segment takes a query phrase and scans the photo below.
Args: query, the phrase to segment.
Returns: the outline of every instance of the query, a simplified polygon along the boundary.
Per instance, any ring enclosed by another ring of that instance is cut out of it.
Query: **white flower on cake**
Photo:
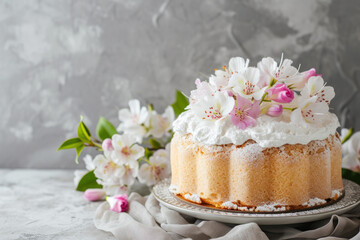
[[[302,77],[302,81],[297,83],[297,85],[295,86],[297,89],[301,89],[304,88],[305,85],[311,77],[318,76],[322,77],[322,75],[320,74],[316,74],[316,70],[313,68],[310,69],[301,73]]]
[[[200,81],[200,79],[196,79],[195,83],[197,88],[197,89],[191,91],[190,98],[190,103],[196,103],[198,100],[203,98],[204,97],[211,96],[217,91],[215,86],[213,86],[207,82],[203,81]]]
[[[322,121],[328,116],[329,110],[328,104],[324,102],[317,102],[317,98],[318,97],[314,96],[310,98],[305,98],[299,97],[299,104],[298,108],[293,111],[291,115],[291,121],[295,122],[312,123],[320,122]]]
[[[304,88],[301,92],[301,96],[312,98],[310,97],[316,96],[317,98],[316,102],[325,102],[330,105],[330,101],[334,98],[335,94],[333,87],[327,86],[324,85],[324,81],[322,77],[318,76],[313,76],[315,77],[310,77]]]
[[[192,111],[196,112],[195,113],[200,119],[214,121],[222,119],[228,116],[229,114],[233,109],[235,102],[234,98],[230,96],[227,92],[216,92],[216,93],[210,96],[205,96],[190,106]]]
[[[235,58],[230,59],[229,64],[229,69],[225,66],[223,66],[224,71],[215,69],[215,75],[213,75],[209,78],[209,82],[213,88],[214,87],[217,91],[221,91],[224,90],[228,88],[229,80],[232,75],[242,73],[247,69],[249,62],[248,58],[246,61],[242,58],[241,57],[237,57]]]
[[[151,135],[157,138],[160,138],[165,135],[168,135],[170,129],[172,128],[172,124],[175,118],[175,114],[173,108],[169,106],[165,109],[165,112],[161,115],[157,114],[156,111],[151,111],[149,115],[149,117],[146,123],[146,127],[148,128],[148,132],[147,136]]]
[[[138,159],[144,156],[144,152],[145,152],[144,148],[136,144],[136,139],[133,135],[125,134],[121,135],[115,134],[112,138],[112,145],[114,149],[112,153],[112,159],[113,157],[115,163],[120,164],[130,164],[134,162],[137,162]]]
[[[241,73],[247,69],[249,64],[249,59],[244,60],[243,58],[239,57],[233,57],[235,58],[231,58],[229,62],[229,71],[231,74],[240,73]]]
[[[209,78],[209,82],[212,87],[214,87],[217,91],[221,91],[227,88],[229,81],[230,76],[231,76],[229,72],[228,71],[216,70],[215,71],[215,75],[213,75]]]
[[[238,58],[234,58],[230,59],[229,64],[229,69],[225,66],[223,66],[224,71],[215,69],[215,76],[213,75],[209,78],[209,82],[217,91],[221,91],[229,88],[231,86],[228,86],[230,78],[235,74],[242,74],[247,68],[249,64],[249,59],[246,59],[246,61],[242,58],[240,57],[236,57]]]
[[[248,67],[249,61],[242,58],[234,58],[230,60],[228,69],[225,65],[223,70],[215,70],[215,74],[209,78],[209,82],[196,80],[197,89],[191,92],[190,100],[190,104],[187,108],[202,120],[212,122],[230,117],[233,124],[240,129],[244,130],[249,127],[254,127],[261,116],[266,115],[277,118],[277,121],[293,122],[298,122],[302,124],[310,124],[322,122],[328,115],[329,108],[328,106],[335,93],[332,87],[324,86],[324,81],[321,76],[317,74],[315,69],[311,69],[305,72],[299,73],[298,69],[292,66],[292,61],[288,59],[281,60],[279,65],[273,58],[268,57],[262,59],[257,65],[257,67]],[[199,132],[204,132],[206,128],[201,127]],[[228,125],[222,122],[221,126]],[[217,132],[222,132],[218,128]]]
[[[250,99],[254,98],[256,100],[260,100],[262,97],[265,91],[266,87],[261,88],[257,85],[260,79],[260,71],[256,68],[250,67],[239,73],[234,73],[231,77],[229,81],[228,88],[232,88],[233,92],[242,96],[243,97]]]
[[[144,107],[140,107],[140,103],[139,100],[135,99],[129,101],[129,105],[130,109],[126,108],[119,110],[119,119],[121,123],[120,124],[117,129],[119,132],[123,132],[135,136],[137,140],[137,142],[141,142],[146,133],[147,132],[145,126],[144,128],[144,124],[148,117],[148,112],[146,108]]]
[[[303,76],[299,73],[298,69],[292,66],[292,61],[288,59],[281,60],[279,66],[277,63],[274,59],[270,57],[266,57],[261,60],[257,65],[257,66],[261,73],[261,77],[260,86],[267,85],[269,85],[272,79],[274,79],[277,81],[285,83],[288,85],[293,85],[294,88],[296,84],[297,84],[302,82],[303,78]]]

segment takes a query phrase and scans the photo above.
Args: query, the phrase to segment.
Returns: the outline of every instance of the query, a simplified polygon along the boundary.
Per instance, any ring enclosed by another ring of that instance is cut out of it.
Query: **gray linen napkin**
[[[255,239],[259,240],[268,239],[324,239],[328,240],[333,239],[360,239],[359,229],[360,223],[360,206],[350,213],[339,216],[334,215],[329,219],[303,224],[283,226],[261,226],[261,228],[255,223],[251,223],[239,225],[230,225],[214,221],[205,221],[181,214],[163,206],[151,195],[144,197],[133,191],[129,197],[129,209],[127,213],[116,213],[109,210],[109,206],[107,202],[102,203],[97,209],[95,214],[94,223],[97,228],[112,233],[116,239],[215,239],[219,240],[232,239]]]

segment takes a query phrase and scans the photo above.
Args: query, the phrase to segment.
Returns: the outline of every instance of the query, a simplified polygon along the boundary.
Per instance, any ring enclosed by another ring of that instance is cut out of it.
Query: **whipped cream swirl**
[[[218,121],[203,121],[194,115],[193,111],[189,110],[182,113],[173,124],[173,130],[181,135],[192,134],[193,140],[206,145],[214,145],[231,144],[240,145],[250,139],[254,140],[262,147],[266,148],[275,147],[279,147],[285,144],[307,144],[313,140],[321,140],[326,139],[330,134],[335,134],[336,130],[340,125],[337,116],[329,112],[328,117],[317,123],[306,123],[280,120],[276,118],[264,115],[258,118],[256,126],[247,128],[244,130],[239,129],[233,124],[229,118],[222,119]]]

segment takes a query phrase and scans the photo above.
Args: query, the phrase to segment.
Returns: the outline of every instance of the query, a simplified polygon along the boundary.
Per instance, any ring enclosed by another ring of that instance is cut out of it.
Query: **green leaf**
[[[270,87],[271,87],[278,81],[276,79],[272,78],[270,82]]]
[[[75,161],[78,165],[78,162],[79,164],[78,159],[84,147],[84,144],[82,143],[83,144],[77,147],[76,148],[76,157]]]
[[[186,96],[181,92],[177,90],[176,91],[176,101],[171,105],[174,111],[176,116],[180,115],[183,111],[184,112],[186,107],[188,106],[189,102]]]
[[[83,122],[84,121],[81,121],[78,128],[78,136],[82,141],[86,143],[90,143],[91,141],[90,137],[91,135],[91,134],[88,128]]]
[[[149,105],[148,103],[148,109],[149,111],[153,111],[154,109],[154,105],[150,103]]]
[[[342,177],[346,179],[350,180],[360,185],[360,173],[352,171],[348,169],[342,168]]]
[[[341,144],[343,144],[350,139],[350,138],[353,134],[354,131],[353,128],[350,128],[348,132],[342,141]]]
[[[66,149],[70,149],[75,148],[81,145],[83,145],[83,143],[81,139],[79,138],[73,138],[69,139],[63,142],[59,148],[58,147],[57,151]]]
[[[152,138],[151,139],[150,137],[149,142],[153,148],[158,149],[162,147],[160,143],[156,140]]]
[[[81,191],[83,192],[87,190],[87,189],[94,188],[102,188],[102,185],[98,184],[96,181],[97,179],[94,173],[94,170],[93,170],[91,171],[90,171],[83,176],[79,182],[77,187],[76,189],[77,191]]]
[[[115,128],[108,120],[103,117],[100,117],[97,125],[96,130],[97,135],[102,141],[107,138],[111,138],[113,135],[117,133],[117,132]]]
[[[149,159],[153,154],[153,151],[152,151],[147,148],[145,148],[145,153],[144,154],[145,158]]]

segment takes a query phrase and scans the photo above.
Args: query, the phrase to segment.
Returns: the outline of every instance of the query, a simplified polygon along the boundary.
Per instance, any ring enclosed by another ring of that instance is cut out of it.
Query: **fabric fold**
[[[128,198],[129,204],[129,208],[128,212],[118,213],[110,211],[108,203],[104,202],[97,208],[94,219],[94,224],[98,229],[112,233],[116,239],[204,239],[215,239],[219,240],[232,239],[257,239],[261,240],[270,239],[342,239],[359,238],[360,214],[360,206],[348,213],[341,216],[333,215],[331,218],[319,221],[294,225],[280,226],[260,226],[255,223],[250,223],[239,225],[230,225],[214,221],[207,221],[194,218],[194,217],[183,215],[160,204],[152,194],[144,197],[133,191]]]

